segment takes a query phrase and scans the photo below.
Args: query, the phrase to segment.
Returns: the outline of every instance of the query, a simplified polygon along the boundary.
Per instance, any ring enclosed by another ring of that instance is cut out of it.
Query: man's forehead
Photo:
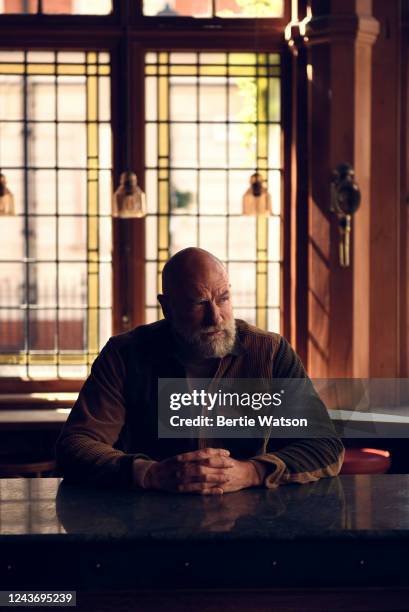
[[[186,297],[193,299],[211,294],[216,294],[214,295],[222,294],[229,291],[230,285],[227,276],[225,276],[218,279],[208,280],[209,281],[204,280],[193,282],[187,282],[183,285],[182,292]]]

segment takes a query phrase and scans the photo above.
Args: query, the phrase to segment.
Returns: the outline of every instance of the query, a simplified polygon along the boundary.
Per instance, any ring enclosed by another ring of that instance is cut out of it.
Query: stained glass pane
[[[26,295],[26,306],[31,309],[55,307],[56,303],[55,295],[55,291],[57,280],[57,266],[54,262],[42,263],[28,263],[28,282],[29,286]]]
[[[87,164],[87,138],[86,125],[84,124],[62,123],[58,125],[58,151],[59,165],[62,167],[81,168],[85,168]]]
[[[1,52],[0,57],[0,166],[15,197],[16,216],[3,218],[0,253],[0,376],[49,377],[83,377],[99,350],[111,333],[111,232],[110,209],[111,176],[111,138],[109,107],[109,56],[105,53],[27,51],[23,52]],[[70,10],[80,10],[80,3],[72,3]],[[100,77],[98,71],[103,62],[105,74]],[[101,103],[101,94],[107,99]]]
[[[199,228],[200,231],[199,236],[198,246],[207,250],[212,253],[221,260],[226,260],[227,243],[226,218],[213,217],[202,215],[201,222]]]
[[[58,176],[58,199],[59,209],[68,215],[73,214],[86,214],[86,197],[87,175],[86,170],[70,170],[64,169],[59,171]]]
[[[56,126],[54,123],[39,122],[28,124],[28,131],[31,141],[31,146],[29,152],[29,160],[28,160],[32,167],[39,168],[54,168],[56,165]],[[62,148],[61,142],[58,147]]]
[[[143,5],[143,9],[144,15],[149,16],[174,17],[182,16],[201,17],[210,17],[212,14],[212,5],[211,0],[183,0],[144,0]]]
[[[45,310],[29,310],[29,332],[28,336],[30,342],[28,348],[31,351],[54,351],[57,328],[57,320],[56,311],[52,309]]]
[[[173,121],[196,121],[198,109],[197,102],[197,81],[196,77],[191,77],[190,79],[181,77],[172,77],[170,80],[170,119]]]
[[[22,140],[23,132],[23,127],[21,123],[17,123],[9,122],[10,123],[1,122],[0,127],[0,158],[2,167],[4,168],[8,166],[11,167],[15,166],[19,167],[23,165],[23,144]],[[14,146],[9,146],[11,142]]]
[[[268,300],[269,306],[274,306],[279,307],[280,303],[280,264],[276,263],[272,263],[268,265],[268,277],[269,281],[268,286],[269,287]]]
[[[87,255],[86,251],[87,245],[87,221],[86,217],[75,217],[65,216],[59,219],[58,228],[58,254],[60,260],[77,260],[81,261],[85,260]]]
[[[193,245],[198,243],[198,239],[197,235],[198,225],[196,219],[188,216],[173,214],[169,220],[170,240],[170,247],[169,251],[171,256],[175,253],[189,245]]]
[[[229,91],[226,85],[226,79],[214,77],[202,77],[200,80],[200,85],[199,90],[200,94],[199,105],[199,117],[201,121],[214,121],[219,123],[225,121],[227,117],[227,95]]]
[[[111,215],[111,204],[112,184],[111,171],[109,170],[107,171],[100,171],[98,174],[98,197],[99,211],[101,215]]]
[[[20,263],[15,262],[11,263],[4,262],[3,257],[0,266],[0,291],[2,306],[5,310],[0,310],[0,314],[2,314],[3,321],[5,321],[5,316],[10,308],[15,307],[19,307],[25,299],[24,290],[24,286],[26,279],[26,271],[24,266]],[[20,248],[16,250],[16,255],[19,255],[18,260],[21,256],[21,243]],[[2,251],[4,254],[4,249]],[[2,338],[5,336],[0,336]]]
[[[146,195],[147,209],[148,213],[156,213],[158,209],[157,195],[159,186],[158,183],[158,172],[155,170],[146,170],[145,175],[145,185]]]
[[[146,231],[146,256],[148,261],[151,260],[155,261],[157,257],[157,220],[156,216],[149,216],[146,220],[145,233]],[[152,275],[153,281],[156,287],[155,263],[154,266]],[[145,273],[148,274],[147,270]]]
[[[237,261],[241,260],[248,261],[255,261],[256,255],[256,217],[240,216],[231,216],[229,219],[229,244],[228,259],[232,261]],[[242,240],[245,235],[246,239]]]
[[[112,230],[111,215],[107,216],[100,216],[99,221],[99,243],[100,259],[105,262],[108,261],[109,263],[111,259],[112,249]],[[111,266],[109,264],[109,270],[111,270]]]
[[[0,120],[4,119],[13,120],[21,120],[23,111],[22,102],[19,94],[21,89],[21,77],[13,75],[5,76],[2,79],[2,88],[4,92],[4,95],[0,96]]]
[[[29,248],[28,253],[30,258],[43,261],[46,260],[50,260],[55,261],[57,256],[57,221],[56,217],[46,217],[38,216],[30,218],[30,232],[37,237],[35,240],[29,240],[28,243]]]
[[[251,308],[254,304],[256,288],[256,284],[255,263],[241,263],[230,263],[228,267],[230,281],[232,288],[232,296],[233,306],[240,308],[244,307]]]
[[[19,63],[24,61],[24,52],[22,51],[6,51],[2,50],[1,52],[0,50],[0,62],[5,62],[18,65]]]
[[[156,267],[155,263],[148,262],[146,265],[146,301],[149,307],[155,306],[157,303],[157,294],[156,271]]]
[[[13,365],[17,365],[19,361],[15,358],[15,354],[25,350],[25,313],[19,309],[8,308],[0,310],[0,336],[2,340],[2,350],[4,354],[4,360],[7,365],[3,366],[7,369],[7,375],[13,376]],[[17,371],[24,375],[24,369],[16,368]]]
[[[278,333],[279,333],[281,325],[280,316],[281,318],[281,313],[280,308],[269,308],[268,311],[268,323],[269,329]]]
[[[200,203],[200,209],[202,214],[206,215],[210,215],[210,214],[226,216],[226,205],[227,201],[226,194],[226,171],[211,170],[202,170],[199,174],[199,186],[200,194],[203,196]]]
[[[157,124],[151,123],[147,123],[145,129],[145,133],[146,151],[145,155],[146,159],[146,165],[149,167],[154,167],[157,165],[158,153],[158,144],[157,140],[158,136],[158,128]]]
[[[56,192],[57,184],[57,174],[55,170],[49,169],[46,170],[40,169],[29,170],[26,176],[28,184],[28,210],[31,215],[56,215],[56,206],[57,196]],[[9,170],[7,173],[9,183],[13,186],[13,194],[17,197],[15,189],[16,184],[9,175]],[[22,203],[22,196],[19,194],[19,199]],[[19,212],[23,212],[22,208]]]
[[[171,160],[172,166],[182,168],[189,168],[196,167],[198,162],[198,153],[197,149],[198,139],[198,130],[196,124],[173,123],[170,127],[170,138],[172,142],[171,153]]]
[[[13,217],[5,217],[1,218],[1,231],[3,237],[13,236],[14,242],[13,249],[10,249],[9,240],[2,238],[0,241],[0,261],[19,260],[23,257],[24,249],[23,231],[24,227],[24,223],[22,218],[18,216]],[[0,263],[0,271],[2,265]],[[1,292],[1,285],[0,287],[0,294]]]
[[[205,123],[200,125],[199,139],[200,147],[200,167],[205,168],[225,168],[227,163],[227,129],[225,124],[217,123]]]
[[[198,188],[198,175],[197,171],[187,170],[172,170],[170,176],[170,184],[171,192],[170,197],[171,208],[174,213],[189,214],[197,214],[198,208],[197,196]]]

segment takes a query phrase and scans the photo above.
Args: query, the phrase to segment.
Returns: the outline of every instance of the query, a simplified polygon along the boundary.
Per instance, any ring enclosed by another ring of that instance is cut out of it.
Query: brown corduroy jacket
[[[98,356],[70,414],[57,443],[57,461],[63,475],[72,481],[100,486],[131,488],[141,483],[141,459],[146,461],[145,468],[149,467],[151,461],[159,460],[192,450],[192,440],[158,438],[157,385],[159,378],[185,378],[185,369],[177,356],[171,329],[166,320],[138,327],[131,331],[111,338]],[[312,399],[312,408],[324,434],[321,438],[259,440],[255,439],[220,439],[218,446],[228,449],[234,459],[252,459],[264,467],[264,484],[270,488],[290,482],[304,483],[339,474],[345,450],[334,430],[324,406],[317,396]],[[233,352],[220,360],[215,378],[307,378],[301,361],[285,339],[277,334],[263,331],[240,320],[236,320],[237,340]]]

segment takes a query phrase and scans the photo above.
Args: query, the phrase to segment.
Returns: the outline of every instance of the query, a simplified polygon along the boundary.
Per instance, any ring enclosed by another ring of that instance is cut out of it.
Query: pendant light
[[[144,193],[137,184],[137,177],[135,173],[131,171],[126,171],[121,173],[120,180],[120,184],[118,188],[114,193],[113,198],[113,216],[121,218],[140,218],[146,216],[146,210],[145,195]]]
[[[15,215],[14,197],[12,193],[7,186],[7,181],[5,175],[2,173],[0,173],[0,216],[11,216]]]
[[[129,0],[127,0],[126,7],[125,58],[125,73],[128,85],[125,106],[126,111],[125,115],[126,121],[125,144],[126,170],[120,174],[120,183],[113,195],[112,206],[112,213],[113,217],[122,218],[141,218],[146,216],[146,206],[145,195],[137,183],[137,177],[134,171],[130,170],[130,114],[128,88],[131,82],[129,52]]]
[[[272,213],[272,201],[271,196],[264,184],[264,180],[261,174],[257,170],[250,178],[250,186],[243,195],[242,204],[242,211],[243,215],[254,216],[270,216]]]

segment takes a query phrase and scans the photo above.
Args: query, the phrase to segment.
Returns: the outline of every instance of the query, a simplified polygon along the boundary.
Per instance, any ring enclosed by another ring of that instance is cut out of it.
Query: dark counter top
[[[15,588],[23,583],[23,566],[33,582],[36,554],[49,561],[46,586],[68,587],[80,583],[100,588],[102,584],[113,588],[146,587],[160,575],[162,581],[183,586],[220,586],[245,584],[254,586],[303,584],[318,581],[320,585],[347,584],[366,584],[375,580],[387,585],[409,586],[407,558],[409,550],[409,475],[377,475],[373,476],[343,476],[305,485],[283,486],[275,490],[256,489],[215,497],[164,494],[153,492],[99,490],[65,484],[57,479],[0,480],[0,567],[12,567],[4,572]]]
[[[292,539],[304,536],[358,538],[409,537],[409,475],[375,475],[371,476],[343,476],[305,485],[282,486],[275,490],[255,489],[219,496],[178,495],[153,492],[102,490],[71,485],[53,478],[0,480],[0,539],[13,535],[46,538],[51,535],[64,539],[66,533],[83,540],[124,538],[129,539],[162,539],[178,541],[191,538],[210,539]]]

